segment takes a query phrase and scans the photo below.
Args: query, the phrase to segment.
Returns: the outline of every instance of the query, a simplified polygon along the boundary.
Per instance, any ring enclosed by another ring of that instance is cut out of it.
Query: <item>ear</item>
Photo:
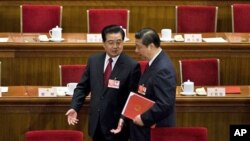
[[[153,43],[152,44],[151,42],[148,46],[148,47],[150,50],[156,47],[155,46]]]

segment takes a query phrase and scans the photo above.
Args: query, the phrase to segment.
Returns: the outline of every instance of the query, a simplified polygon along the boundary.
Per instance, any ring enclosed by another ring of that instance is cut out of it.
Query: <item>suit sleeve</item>
[[[129,85],[130,91],[136,92],[137,90],[138,85],[141,74],[140,67],[138,63],[137,63],[134,68],[132,72],[130,77],[130,81]]]
[[[144,122],[145,126],[150,126],[167,117],[172,111],[174,109],[175,103],[176,88],[176,84],[175,75],[168,71],[169,70],[164,69],[157,73],[155,77],[152,80],[152,84],[149,86],[147,87],[152,87],[152,89],[149,94],[152,100],[156,101],[155,102],[154,106],[147,111],[141,115],[142,121]]]
[[[72,96],[71,108],[75,109],[78,112],[81,108],[81,107],[83,104],[87,95],[89,95],[90,91],[90,65],[89,60],[86,68],[86,70],[82,76],[82,77],[75,90],[74,91],[73,98]]]

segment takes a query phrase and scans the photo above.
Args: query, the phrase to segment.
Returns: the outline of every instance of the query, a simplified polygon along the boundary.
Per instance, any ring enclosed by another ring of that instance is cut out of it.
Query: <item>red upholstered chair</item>
[[[208,58],[204,59],[188,59],[180,60],[179,63],[180,69],[180,73],[181,83],[182,83],[188,80],[193,81],[195,86],[216,86],[220,85],[220,63],[219,59],[213,58]]]
[[[232,21],[232,31],[235,32],[250,32],[250,4],[234,4],[232,5],[231,5]]]
[[[140,65],[141,70],[141,74],[143,74],[145,70],[147,65],[148,65],[148,61],[138,61],[138,62]]]
[[[26,132],[25,137],[25,141],[83,141],[83,132],[74,130],[38,130],[34,131],[30,131]]]
[[[214,6],[186,6],[182,5],[184,6],[176,6],[176,32],[179,33],[193,33],[212,32],[216,32],[217,30],[217,19],[218,7]]]
[[[63,7],[58,5],[37,5],[25,4],[20,6],[20,18],[21,32],[30,33],[48,33],[51,28],[58,26],[62,26],[61,22],[62,20],[62,11]]]
[[[208,140],[207,129],[203,127],[172,127],[166,128],[168,127],[164,127],[160,128],[151,128],[151,141],[206,141]]]
[[[73,65],[59,65],[59,70],[60,80],[60,84],[61,86],[65,86],[68,84],[66,83],[74,82],[78,83],[80,80],[82,76],[85,71],[86,67],[86,65],[82,64],[75,64]]]
[[[88,33],[101,33],[102,30],[105,26],[113,24],[119,25],[126,29],[127,33],[129,32],[129,19],[130,11],[126,9],[90,9],[88,10],[87,11],[87,23]]]

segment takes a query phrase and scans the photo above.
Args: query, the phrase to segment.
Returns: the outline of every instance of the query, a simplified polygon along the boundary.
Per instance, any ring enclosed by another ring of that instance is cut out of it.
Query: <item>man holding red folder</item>
[[[176,77],[174,68],[171,61],[167,55],[160,47],[160,39],[157,33],[152,29],[148,28],[144,28],[135,33],[136,42],[136,47],[135,51],[141,56],[145,58],[149,61],[149,66],[140,78],[139,85],[137,93],[155,102],[153,106],[143,113],[135,117],[130,123],[130,141],[150,141],[150,129],[154,124],[156,128],[159,127],[170,127],[175,126],[175,106],[176,84]],[[123,120],[119,120],[121,121],[117,128],[111,131],[114,133],[118,133]]]

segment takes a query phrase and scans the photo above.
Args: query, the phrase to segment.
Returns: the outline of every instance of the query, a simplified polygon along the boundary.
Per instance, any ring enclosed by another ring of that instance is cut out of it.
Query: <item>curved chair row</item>
[[[213,32],[217,32],[217,28],[218,6],[186,5],[176,6],[176,33],[192,33]],[[62,15],[63,7],[59,5],[34,5],[26,4],[20,6],[21,19],[20,17],[21,32],[47,32],[54,27],[58,26],[62,27]],[[130,12],[128,9],[88,9],[87,12],[87,23],[88,33],[100,33],[103,28],[107,25],[112,24],[116,24],[121,26],[129,32],[129,28]],[[232,32],[250,32],[250,4],[234,4],[231,6],[232,16]]]

